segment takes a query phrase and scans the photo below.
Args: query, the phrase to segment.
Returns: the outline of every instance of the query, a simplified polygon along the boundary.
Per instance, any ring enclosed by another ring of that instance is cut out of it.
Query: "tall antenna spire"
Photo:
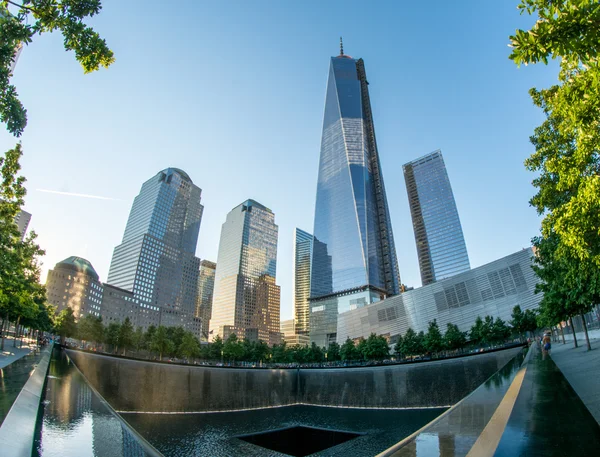
[[[343,44],[342,37],[340,37],[340,55],[343,56],[344,54],[343,48]]]

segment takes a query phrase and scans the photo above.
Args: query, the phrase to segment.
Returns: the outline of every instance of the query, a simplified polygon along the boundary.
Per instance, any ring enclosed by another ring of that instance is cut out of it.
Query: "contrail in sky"
[[[36,191],[55,194],[70,196],[87,198],[104,200],[121,201],[121,199],[92,195],[76,193],[51,190],[43,189],[36,189]]]

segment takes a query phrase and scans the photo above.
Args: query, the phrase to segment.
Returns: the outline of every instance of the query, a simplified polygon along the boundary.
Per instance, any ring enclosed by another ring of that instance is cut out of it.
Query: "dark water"
[[[445,411],[445,408],[400,410],[389,410],[338,408],[299,405],[277,408],[225,413],[185,414],[121,414],[130,424],[167,457],[176,456],[278,456],[286,455],[260,447],[237,438],[236,436],[295,426],[306,426],[360,433],[364,435],[315,454],[322,456],[372,456],[386,449],[418,429]]]
[[[41,353],[37,350],[35,353],[31,352],[23,357],[13,362],[0,370],[0,423],[1,425],[14,402],[36,366],[41,358]]]
[[[146,455],[141,446],[106,405],[91,389],[84,379],[62,351],[55,349],[50,363],[40,428],[33,456],[54,457],[103,457],[142,456]]]

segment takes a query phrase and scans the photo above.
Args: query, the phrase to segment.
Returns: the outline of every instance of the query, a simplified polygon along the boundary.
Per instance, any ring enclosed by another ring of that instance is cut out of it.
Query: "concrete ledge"
[[[38,414],[50,360],[51,352],[51,348],[46,348],[40,361],[11,408],[0,428],[0,447],[3,455],[9,455],[13,457],[31,457],[34,443],[36,426],[38,418]]]

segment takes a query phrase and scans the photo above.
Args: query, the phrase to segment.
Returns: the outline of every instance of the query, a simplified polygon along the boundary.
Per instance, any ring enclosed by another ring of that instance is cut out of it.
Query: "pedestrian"
[[[546,333],[543,338],[542,342],[543,350],[547,353],[549,354],[551,349],[551,341],[550,334]]]

